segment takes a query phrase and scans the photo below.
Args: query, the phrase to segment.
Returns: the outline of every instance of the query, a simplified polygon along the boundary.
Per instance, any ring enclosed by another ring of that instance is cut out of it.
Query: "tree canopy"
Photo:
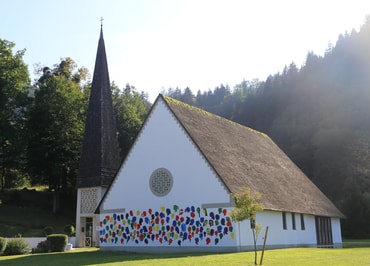
[[[134,86],[127,84],[125,88],[121,90],[113,83],[112,88],[111,86],[113,97],[113,104],[115,112],[117,124],[118,136],[119,145],[121,150],[121,157],[124,158],[127,154],[139,131],[148,112],[150,107],[150,103],[148,102],[147,97],[144,93],[138,93]]]
[[[14,181],[16,173],[22,172],[22,164],[24,160],[25,135],[24,128],[25,126],[24,113],[29,102],[28,93],[30,86],[30,80],[27,66],[23,60],[25,50],[18,51],[13,54],[14,43],[0,39],[0,184],[2,191],[8,182],[9,186]]]
[[[62,59],[60,64],[51,69],[44,67],[41,76],[35,85],[35,94],[34,101],[29,111],[29,115],[28,126],[30,138],[28,149],[28,163],[29,169],[34,176],[32,182],[37,184],[48,184],[50,189],[58,190],[61,189],[66,190],[75,186],[75,180],[76,170],[80,153],[80,149],[84,127],[85,116],[87,100],[80,82],[82,80],[74,78],[81,72],[70,58]]]

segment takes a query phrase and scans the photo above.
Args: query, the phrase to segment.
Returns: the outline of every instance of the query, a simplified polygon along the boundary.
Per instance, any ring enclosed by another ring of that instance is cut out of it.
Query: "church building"
[[[267,135],[160,94],[154,104],[126,158],[121,165],[112,164],[113,160],[118,160],[118,150],[113,129],[105,124],[102,116],[95,115],[90,123],[101,121],[101,127],[89,126],[89,118],[86,125],[85,137],[94,130],[98,130],[97,137],[85,140],[81,158],[78,180],[77,236],[80,244],[99,246],[102,251],[107,250],[138,252],[216,252],[241,251],[253,249],[253,239],[249,221],[233,222],[229,212],[235,207],[231,194],[240,193],[247,188],[253,193],[262,193],[260,201],[264,206],[264,210],[257,213],[256,222],[261,224],[263,228],[270,227],[266,243],[267,248],[298,247],[342,247],[340,220],[344,216],[332,203]],[[95,77],[108,72],[105,55],[103,38],[101,33],[94,75],[93,86],[95,81]],[[109,79],[96,78],[99,82],[95,86],[102,88],[100,95],[109,90]],[[110,113],[111,103],[100,104],[100,113]],[[106,133],[98,131],[107,126]],[[93,97],[92,93],[90,100],[89,111]],[[105,60],[101,59],[103,53]],[[111,116],[110,122],[114,122]]]

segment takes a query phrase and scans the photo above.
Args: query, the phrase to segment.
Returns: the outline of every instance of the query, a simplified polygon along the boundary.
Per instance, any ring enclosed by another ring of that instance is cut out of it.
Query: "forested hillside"
[[[268,134],[292,159],[306,174],[342,211],[348,217],[343,222],[343,232],[346,237],[370,237],[370,73],[370,21],[368,17],[366,22],[358,32],[354,31],[340,35],[336,44],[328,48],[324,56],[319,56],[309,51],[305,64],[298,68],[293,62],[281,72],[270,76],[264,81],[243,81],[232,89],[227,86],[221,85],[212,91],[194,93],[189,89],[170,89],[163,93]]]
[[[88,71],[85,67],[78,68],[76,63],[70,58],[65,58],[51,67],[43,66],[37,67],[38,77],[31,83],[27,67],[23,61],[24,51],[12,52],[15,44],[9,41],[0,39],[0,205],[15,204],[3,192],[10,189],[20,189],[35,185],[47,186],[54,195],[53,204],[53,212],[57,213],[66,203],[66,198],[75,197],[76,179],[87,108],[91,85]],[[145,93],[138,93],[134,87],[127,84],[125,88],[120,89],[112,82],[112,95],[118,128],[117,132],[122,158],[125,156],[145,118],[150,106]]]

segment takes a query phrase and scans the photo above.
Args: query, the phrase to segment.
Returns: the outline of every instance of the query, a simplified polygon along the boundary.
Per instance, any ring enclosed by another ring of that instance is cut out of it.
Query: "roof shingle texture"
[[[262,193],[260,200],[266,210],[284,211],[332,217],[345,217],[332,203],[287,156],[267,135],[249,128],[170,98],[160,95],[169,108],[203,155],[231,193],[240,193],[247,187],[254,193]]]
[[[117,137],[117,130],[112,101],[108,68],[103,35],[101,30],[97,52],[94,72],[88,108],[84,135],[77,180],[77,187],[84,187],[107,186],[110,184],[118,169],[121,161],[119,153],[119,149]]]

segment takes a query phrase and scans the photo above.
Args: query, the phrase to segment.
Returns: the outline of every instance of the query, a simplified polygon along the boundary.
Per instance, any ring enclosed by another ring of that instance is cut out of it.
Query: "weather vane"
[[[103,25],[103,20],[104,20],[102,16],[100,20],[101,24],[101,28]]]

